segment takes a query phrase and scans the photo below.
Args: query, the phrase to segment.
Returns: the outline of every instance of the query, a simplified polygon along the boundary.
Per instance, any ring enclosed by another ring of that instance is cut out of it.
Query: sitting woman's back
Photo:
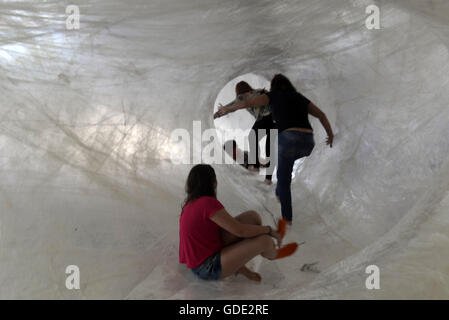
[[[183,208],[180,220],[180,236],[179,259],[180,263],[186,264],[188,268],[196,268],[200,265],[210,256],[214,253],[222,249],[223,245],[221,240],[220,229],[218,225],[209,219],[214,213],[223,208],[223,206],[215,197],[207,196],[203,196],[199,198],[189,201]]]

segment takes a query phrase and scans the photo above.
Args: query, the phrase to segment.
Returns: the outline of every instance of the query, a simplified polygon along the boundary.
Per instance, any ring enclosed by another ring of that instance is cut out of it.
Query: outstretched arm
[[[235,100],[225,105],[224,106],[220,103],[218,107],[220,109],[225,108],[229,108],[235,104],[236,102],[236,101],[244,99],[241,97],[243,96],[238,96]],[[214,118],[216,118],[216,114],[218,113],[215,113],[214,116]]]
[[[321,123],[326,131],[328,136],[326,144],[327,143],[332,149],[333,139],[334,135],[330,124],[325,114],[316,106],[311,102],[310,102],[308,106],[308,110],[309,114],[319,119]]]
[[[235,100],[223,106],[220,104],[220,107],[227,107],[225,108],[232,106],[235,102]]]
[[[231,112],[233,112],[240,109],[244,109],[248,108],[255,107],[255,108],[264,106],[269,104],[269,99],[267,95],[263,94],[251,99],[246,99],[239,101],[235,102],[233,105],[224,107],[220,107],[218,111],[214,114],[214,118],[218,118],[223,116]]]
[[[280,234],[268,226],[262,226],[258,225],[246,224],[240,222],[233,217],[223,208],[219,210],[210,217],[210,219],[223,229],[240,238],[251,238],[260,235],[266,234],[276,238],[280,238]]]
[[[238,95],[236,99],[233,101],[223,106],[224,105],[220,104],[218,106],[219,111],[217,111],[214,115],[214,119],[217,118],[221,117],[222,115],[219,115],[221,109],[221,114],[223,114],[223,115],[235,111],[229,108],[232,107],[237,103],[244,100],[244,95]]]

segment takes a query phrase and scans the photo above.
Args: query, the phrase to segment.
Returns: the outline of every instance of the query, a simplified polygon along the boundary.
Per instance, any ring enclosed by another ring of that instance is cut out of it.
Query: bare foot
[[[262,278],[258,273],[252,271],[245,266],[243,266],[243,267],[239,269],[237,273],[240,274],[241,274],[250,280],[254,281],[259,282],[263,279]]]
[[[272,184],[272,180],[268,179],[265,179],[264,182],[266,185],[271,185]]]

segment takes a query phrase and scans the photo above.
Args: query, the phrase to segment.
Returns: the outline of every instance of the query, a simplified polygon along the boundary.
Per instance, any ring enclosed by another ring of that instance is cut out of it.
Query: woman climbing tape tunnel
[[[276,129],[276,125],[274,122],[268,105],[264,105],[256,108],[248,108],[247,110],[256,120],[252,128],[255,140],[250,143],[250,159],[251,163],[249,163],[248,170],[253,171],[258,171],[262,165],[261,165],[259,157],[260,153],[259,142],[266,135],[265,148],[266,159],[270,159],[270,150],[274,148],[274,141],[270,137],[270,129]],[[235,86],[236,96],[235,101],[230,103],[225,106],[219,106],[225,108],[234,104],[235,102],[250,99],[266,93],[266,90],[262,89],[253,89],[246,81],[241,81]],[[269,162],[264,165],[267,169],[264,183],[268,185],[272,184],[272,168]]]
[[[272,78],[270,92],[259,95],[250,99],[236,101],[233,105],[221,108],[215,113],[214,118],[218,118],[236,110],[271,105],[272,116],[278,127],[278,143],[277,176],[278,181],[276,189],[276,195],[279,199],[281,203],[282,216],[291,226],[292,220],[291,177],[295,160],[305,157],[310,155],[315,145],[313,134],[313,130],[308,119],[308,113],[318,118],[328,134],[327,143],[331,148],[333,143],[333,131],[325,114],[311,102],[297,91],[288,78],[281,74],[277,74]]]

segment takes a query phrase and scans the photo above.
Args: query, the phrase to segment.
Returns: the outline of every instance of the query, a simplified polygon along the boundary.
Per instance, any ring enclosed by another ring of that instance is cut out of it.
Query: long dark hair
[[[284,93],[291,92],[297,92],[296,88],[293,85],[287,77],[282,74],[276,74],[273,78],[271,82],[271,92],[286,92]]]
[[[204,164],[198,164],[193,167],[190,172],[188,176],[186,184],[185,189],[187,196],[184,202],[183,207],[189,202],[193,200],[197,199],[203,196],[208,196],[216,198],[215,185],[216,181],[216,177],[214,169],[210,165]]]

